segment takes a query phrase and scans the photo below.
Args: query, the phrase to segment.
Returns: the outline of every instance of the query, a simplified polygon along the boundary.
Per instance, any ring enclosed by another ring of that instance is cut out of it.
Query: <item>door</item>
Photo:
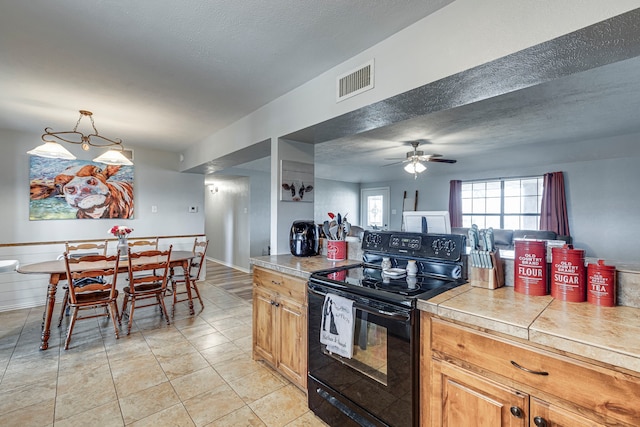
[[[275,365],[276,360],[275,349],[276,338],[275,333],[275,306],[274,295],[260,287],[256,286],[254,282],[253,295],[253,338],[254,358],[261,358]]]
[[[304,333],[306,326],[306,306],[288,299],[280,298],[277,308],[277,321],[279,333],[279,337],[277,340],[278,350],[278,368],[284,373],[301,386],[306,389],[307,370],[306,356],[307,358],[306,343],[306,337]]]
[[[527,409],[528,395],[507,387],[448,363],[435,360],[433,362],[432,415],[432,425],[446,427],[474,426],[491,427],[522,427],[527,426]]]
[[[361,219],[360,223],[363,228],[368,229],[387,229],[389,224],[390,216],[390,191],[388,186],[381,188],[369,188],[361,190]]]

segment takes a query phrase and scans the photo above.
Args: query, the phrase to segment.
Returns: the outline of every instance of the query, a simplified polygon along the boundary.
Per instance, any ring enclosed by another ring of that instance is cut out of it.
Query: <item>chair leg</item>
[[[113,301],[109,303],[109,312],[114,328],[116,339],[119,339],[119,331],[118,326],[115,319],[119,318],[118,313],[117,302]],[[118,323],[121,323],[120,322],[118,319]]]
[[[78,307],[73,307],[73,310],[65,341],[64,349],[67,350],[69,347],[70,340],[77,317],[78,313]]]
[[[58,327],[60,327],[64,317],[66,311],[68,306],[69,291],[67,287],[64,295],[62,308],[60,314],[58,323]]]
[[[126,310],[128,302],[129,297],[128,296],[125,292],[123,300],[122,309],[119,314],[119,317],[120,323],[122,318],[126,313]]]
[[[197,297],[199,300],[202,308],[204,308],[203,300],[201,296],[198,288],[196,284],[197,281],[196,280],[192,280],[191,282],[196,293]]]
[[[171,283],[172,285],[173,300],[172,309],[172,317],[176,316],[175,315],[175,309],[177,302],[177,285],[175,281],[173,279]]]
[[[170,325],[170,321],[163,298],[162,298],[161,294],[158,294],[157,296],[159,303],[159,304],[161,307],[162,312],[163,312],[166,319],[167,325]]]
[[[131,305],[129,314],[129,318],[127,331],[127,335],[130,335],[132,327],[134,311],[135,309],[135,298],[132,297],[131,301]]]

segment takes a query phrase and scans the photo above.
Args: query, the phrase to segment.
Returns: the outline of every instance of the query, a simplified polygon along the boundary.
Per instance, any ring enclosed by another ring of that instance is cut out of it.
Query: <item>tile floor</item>
[[[251,355],[252,339],[250,289],[251,275],[208,261],[207,279],[198,284],[205,302],[204,310],[196,300],[196,316],[189,316],[186,301],[178,305],[173,323],[168,327],[155,307],[137,309],[132,334],[116,340],[110,322],[105,318],[77,321],[69,350],[62,349],[66,327],[53,328],[48,351],[39,351],[43,307],[0,313],[0,426],[275,426],[327,426],[308,410],[305,394],[263,363],[253,361]]]

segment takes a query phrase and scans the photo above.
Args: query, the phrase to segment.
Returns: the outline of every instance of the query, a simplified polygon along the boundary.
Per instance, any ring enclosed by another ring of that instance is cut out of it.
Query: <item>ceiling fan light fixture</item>
[[[111,165],[125,165],[130,166],[134,164],[128,159],[124,156],[122,152],[115,149],[110,149],[98,157],[97,157],[92,160],[95,162]]]
[[[64,147],[58,143],[54,142],[45,142],[45,143],[27,152],[28,154],[40,157],[58,159],[74,160],[76,157]]]
[[[414,161],[416,162],[411,162],[407,164],[404,168],[405,171],[412,174],[415,174],[424,172],[424,171],[428,168],[418,161]]]

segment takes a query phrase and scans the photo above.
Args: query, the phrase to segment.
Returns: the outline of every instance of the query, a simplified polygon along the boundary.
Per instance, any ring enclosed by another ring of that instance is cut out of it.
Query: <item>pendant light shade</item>
[[[425,171],[427,169],[422,163],[418,162],[412,162],[407,164],[404,168],[405,171],[412,174],[421,173]]]
[[[110,149],[101,155],[93,159],[93,161],[110,165],[126,165],[130,166],[134,164],[127,158],[122,154],[122,152],[114,149]]]
[[[41,157],[59,159],[73,160],[77,158],[65,148],[61,145],[55,142],[45,142],[45,143],[27,152],[29,154]]]

